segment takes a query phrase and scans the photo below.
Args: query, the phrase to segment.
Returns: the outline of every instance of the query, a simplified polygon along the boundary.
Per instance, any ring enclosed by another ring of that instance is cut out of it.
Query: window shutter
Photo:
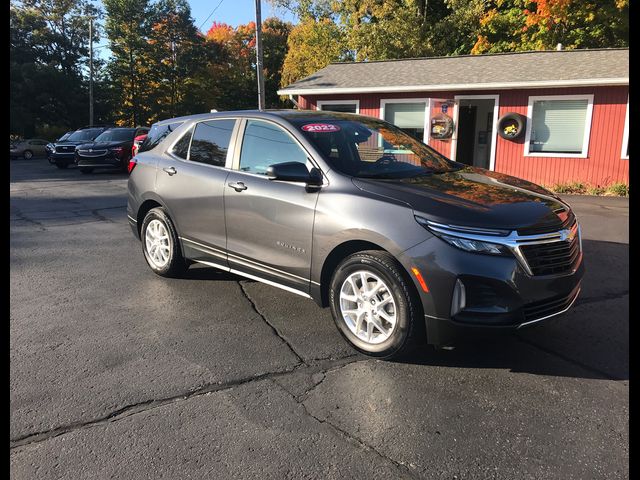
[[[578,154],[582,153],[585,132],[588,103],[588,99],[573,99],[569,100],[541,100],[533,102],[532,127],[529,152],[538,152]]]
[[[398,104],[388,103],[385,104],[385,110],[384,114],[385,120],[400,128],[423,129],[425,122],[425,114],[426,104],[422,102],[423,103],[396,103]]]

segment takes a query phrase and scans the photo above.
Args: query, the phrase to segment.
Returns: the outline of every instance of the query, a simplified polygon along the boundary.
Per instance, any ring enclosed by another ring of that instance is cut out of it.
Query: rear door
[[[243,121],[243,135],[239,141],[240,151],[232,171],[226,179],[224,191],[225,214],[227,233],[227,246],[229,267],[308,295],[311,258],[313,224],[319,189],[308,189],[305,184],[270,180],[265,176],[269,165],[286,162],[302,162],[310,169],[313,165],[308,154],[291,134],[278,124],[265,120],[249,119]]]
[[[157,172],[157,192],[164,201],[176,226],[185,256],[192,259],[226,267],[226,234],[223,197],[226,179],[230,172],[229,168],[233,153],[233,140],[236,128],[236,118],[206,120],[193,124],[161,157]]]

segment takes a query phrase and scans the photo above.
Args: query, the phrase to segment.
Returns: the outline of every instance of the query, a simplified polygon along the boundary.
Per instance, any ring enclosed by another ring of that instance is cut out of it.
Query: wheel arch
[[[155,199],[146,199],[140,206],[137,213],[136,218],[137,222],[136,226],[138,235],[138,238],[140,238],[141,234],[142,223],[145,217],[150,210],[157,207],[165,207],[160,202]]]
[[[370,250],[382,251],[391,253],[380,245],[370,241],[362,240],[348,240],[334,247],[326,257],[321,268],[320,279],[320,286],[316,285],[316,295],[312,295],[316,301],[321,307],[325,307],[329,305],[328,299],[329,285],[334,272],[340,262],[349,256],[358,252]]]

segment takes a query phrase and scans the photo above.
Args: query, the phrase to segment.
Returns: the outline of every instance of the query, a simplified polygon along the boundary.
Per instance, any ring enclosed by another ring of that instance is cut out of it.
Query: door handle
[[[236,182],[232,183],[229,183],[228,186],[235,189],[237,191],[235,192],[240,192],[246,190],[248,187],[242,182]]]
[[[168,175],[172,176],[176,174],[177,172],[177,170],[173,167],[166,167],[168,168],[163,168],[163,171],[167,173]]]

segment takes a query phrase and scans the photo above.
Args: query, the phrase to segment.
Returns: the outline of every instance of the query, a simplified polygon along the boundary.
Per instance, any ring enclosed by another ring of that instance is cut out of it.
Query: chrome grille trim
[[[107,150],[97,150],[89,151],[88,149],[85,149],[81,150],[77,150],[78,154],[83,156],[90,157],[96,157],[103,156],[107,154]]]
[[[431,231],[455,237],[502,245],[506,246],[511,251],[525,271],[530,276],[535,276],[521,248],[521,247],[531,245],[547,244],[557,242],[571,242],[574,236],[578,235],[579,253],[570,272],[561,273],[564,275],[573,273],[582,255],[582,249],[581,228],[576,217],[571,226],[554,232],[530,235],[519,235],[516,229],[505,235],[501,235],[501,231],[496,230],[494,234],[486,234],[487,230],[473,228],[439,223],[427,221],[428,227]],[[472,233],[474,231],[483,233]]]

